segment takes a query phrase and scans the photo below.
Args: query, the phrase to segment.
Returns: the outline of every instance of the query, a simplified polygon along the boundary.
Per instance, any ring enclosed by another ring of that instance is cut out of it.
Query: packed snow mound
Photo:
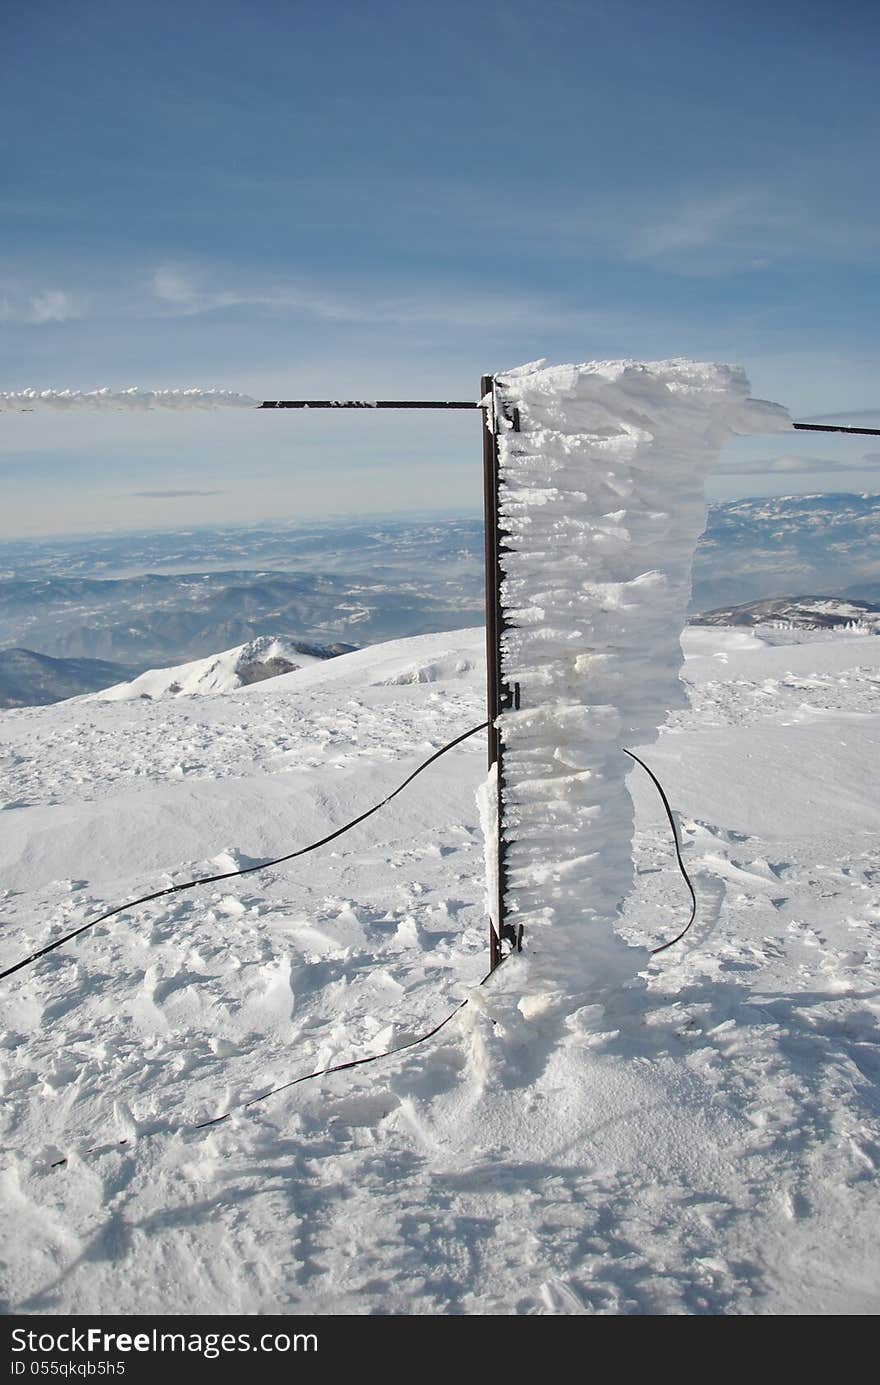
[[[361,688],[395,688],[414,684],[460,682],[481,690],[484,696],[485,682],[485,630],[481,627],[471,627],[439,635],[435,633],[382,642],[334,657],[331,662],[304,667],[274,682],[271,690],[307,692],[327,689],[334,683]]]
[[[427,662],[421,661],[405,666],[395,673],[388,675],[379,681],[386,686],[398,686],[413,683],[429,683],[467,677],[479,666],[484,672],[484,661],[478,666],[473,658],[463,656],[460,652],[446,650]]]
[[[633,806],[625,783],[630,766],[623,747],[650,744],[669,711],[687,705],[679,674],[694,552],[708,513],[703,487],[724,442],[737,433],[777,432],[791,427],[786,410],[749,397],[748,379],[740,368],[678,359],[658,362],[610,361],[545,368],[541,361],[503,373],[495,379],[503,610],[501,677],[514,703],[497,721],[503,748],[500,807],[507,866],[505,912],[532,935],[536,949],[529,985],[541,994],[581,997],[639,971],[647,957],[621,943],[612,925],[632,884]]]
[[[351,647],[343,645],[323,646],[276,636],[265,636],[215,655],[174,667],[147,671],[130,681],[112,686],[82,700],[123,701],[135,699],[154,699],[228,692],[299,670],[310,665],[321,664],[348,651]]]

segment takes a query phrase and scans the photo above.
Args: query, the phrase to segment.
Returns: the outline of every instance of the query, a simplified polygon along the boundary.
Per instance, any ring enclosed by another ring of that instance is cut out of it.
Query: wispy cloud
[[[842,423],[851,422],[857,427],[859,423],[867,421],[880,420],[880,408],[873,407],[865,408],[854,407],[846,411],[807,416],[803,421],[807,422]]]
[[[647,205],[645,219],[634,219],[622,229],[622,237],[615,238],[625,256],[634,260],[661,261],[668,258],[717,248],[735,239],[741,244],[743,230],[751,224],[753,228],[767,217],[761,214],[760,199],[754,189],[741,189],[736,192],[712,192],[699,196],[688,196],[674,206]]]
[[[161,499],[172,499],[190,497],[205,497],[225,494],[220,490],[174,489],[167,489],[163,490],[146,490],[134,491],[129,494],[136,498]]]
[[[7,286],[0,288],[0,322],[10,325],[41,325],[64,322],[82,316],[84,306],[70,293],[60,288],[47,288],[31,292],[18,286]]]
[[[466,206],[470,220],[510,244],[527,243],[532,251],[573,259],[595,257],[615,263],[640,265],[679,276],[702,276],[755,271],[810,261],[857,264],[872,261],[880,250],[880,230],[872,186],[849,187],[845,170],[839,173],[823,162],[805,159],[787,171],[718,181],[709,177],[654,185],[598,184],[586,194],[577,186],[524,199],[517,205],[515,221],[511,222],[506,206],[487,199],[483,189],[471,187],[455,192],[456,204]]]
[[[685,273],[757,269],[809,259],[856,263],[874,257],[880,249],[880,240],[874,208],[862,199],[831,196],[827,178],[794,175],[780,179],[741,184],[738,188],[711,188],[686,191],[674,199],[646,201],[642,215],[613,230],[622,257]],[[606,225],[615,223],[609,207],[605,209]]]
[[[790,454],[777,457],[721,463],[717,474],[727,476],[800,475],[833,472],[873,471],[880,478],[880,454],[869,453],[851,461],[795,454]]]
[[[151,286],[155,298],[167,311],[182,315],[195,315],[233,308],[248,308],[276,313],[292,312],[330,321],[363,321],[365,316],[364,310],[352,301],[348,302],[286,282],[261,282],[258,276],[254,275],[242,282],[232,268],[207,270],[189,269],[165,264],[159,266],[152,275]]]
[[[407,330],[425,328],[554,331],[576,330],[593,334],[620,328],[622,319],[634,314],[600,309],[585,310],[560,295],[531,293],[521,287],[514,295],[504,289],[420,276],[417,286],[383,282],[327,285],[313,278],[309,283],[228,262],[167,262],[150,267],[100,265],[100,270],[80,268],[75,289],[47,288],[0,283],[0,321],[12,326],[59,323],[75,319],[105,327],[114,322],[141,322],[196,318],[231,312],[250,319],[294,320],[344,328]]]

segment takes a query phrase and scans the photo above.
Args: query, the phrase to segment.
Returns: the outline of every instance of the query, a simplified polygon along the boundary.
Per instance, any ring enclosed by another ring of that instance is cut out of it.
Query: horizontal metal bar
[[[423,410],[436,409],[459,410],[481,408],[480,403],[471,401],[423,401],[378,400],[374,401],[358,400],[266,400],[257,407],[265,409],[415,409]],[[795,430],[880,436],[880,429],[863,428],[850,426],[801,423],[794,422],[792,426]]]
[[[793,426],[796,430],[876,436],[880,436],[880,429],[876,429],[847,426],[800,423],[795,422]]]
[[[480,403],[472,401],[407,401],[385,400],[367,401],[359,400],[278,400],[276,401],[263,401],[258,407],[265,409],[446,409],[452,410],[479,409]]]

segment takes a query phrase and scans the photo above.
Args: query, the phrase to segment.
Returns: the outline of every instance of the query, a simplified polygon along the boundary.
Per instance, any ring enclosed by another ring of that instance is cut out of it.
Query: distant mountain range
[[[465,627],[482,620],[482,523],[478,518],[434,519],[174,532],[0,544],[0,644],[14,646],[20,670],[24,650],[51,660],[34,671],[33,693],[46,701],[130,680],[132,673],[196,661],[288,630],[290,639],[321,646],[362,646],[392,639]],[[713,506],[694,561],[692,611],[711,612],[808,591],[868,604],[880,598],[880,495],[824,494],[744,500]],[[28,678],[14,673],[16,659],[9,659],[9,684],[0,677],[0,705],[16,705],[28,693]],[[113,665],[109,674],[88,668],[90,661]]]
[[[53,703],[87,693],[100,701],[148,700],[233,690],[353,651],[355,646],[340,642],[324,645],[268,635],[208,657],[180,665],[139,672],[116,662],[88,659],[57,659],[25,649],[0,650],[0,709]],[[691,625],[764,627],[782,629],[852,629],[868,634],[880,634],[880,604],[834,597],[802,596],[764,599],[693,614],[688,620]]]
[[[354,646],[343,643],[323,645],[277,637],[265,637],[203,659],[172,667],[141,671],[116,662],[88,659],[58,659],[19,647],[0,651],[0,709],[34,705],[45,705],[88,694],[101,701],[121,701],[141,698],[152,699],[225,691],[263,681],[352,651]]]
[[[393,638],[467,626],[482,612],[481,573],[476,571],[467,582],[444,577],[442,567],[425,576],[417,570],[394,580],[377,580],[376,576],[242,570],[111,578],[11,578],[0,581],[0,640],[41,650],[57,657],[110,659],[143,668],[200,657],[287,629],[314,643],[370,644]]]
[[[135,671],[122,664],[107,661],[86,659],[58,659],[28,649],[12,648],[0,651],[0,709],[37,705],[47,705],[84,693],[96,691],[131,675]]]
[[[707,529],[698,546],[694,567],[692,610],[701,610],[773,596],[816,591],[871,601],[880,598],[880,494],[822,494],[737,501],[711,507]]]
[[[797,597],[770,598],[691,615],[689,623],[693,625],[768,627],[817,630],[828,629],[852,629],[868,634],[880,634],[880,604],[840,598],[804,595]]]

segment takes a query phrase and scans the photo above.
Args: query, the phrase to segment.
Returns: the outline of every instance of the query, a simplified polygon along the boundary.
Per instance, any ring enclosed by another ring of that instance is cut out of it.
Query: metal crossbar
[[[257,407],[265,409],[429,409],[470,410],[480,408],[480,403],[471,401],[413,401],[379,400],[374,401],[360,400],[277,400],[263,402]]]
[[[410,401],[387,400],[265,400],[256,407],[264,409],[406,409],[429,410],[433,409],[464,410],[482,408],[481,401],[459,401],[416,400]],[[851,426],[793,422],[793,428],[802,431],[880,436],[880,429]]]

